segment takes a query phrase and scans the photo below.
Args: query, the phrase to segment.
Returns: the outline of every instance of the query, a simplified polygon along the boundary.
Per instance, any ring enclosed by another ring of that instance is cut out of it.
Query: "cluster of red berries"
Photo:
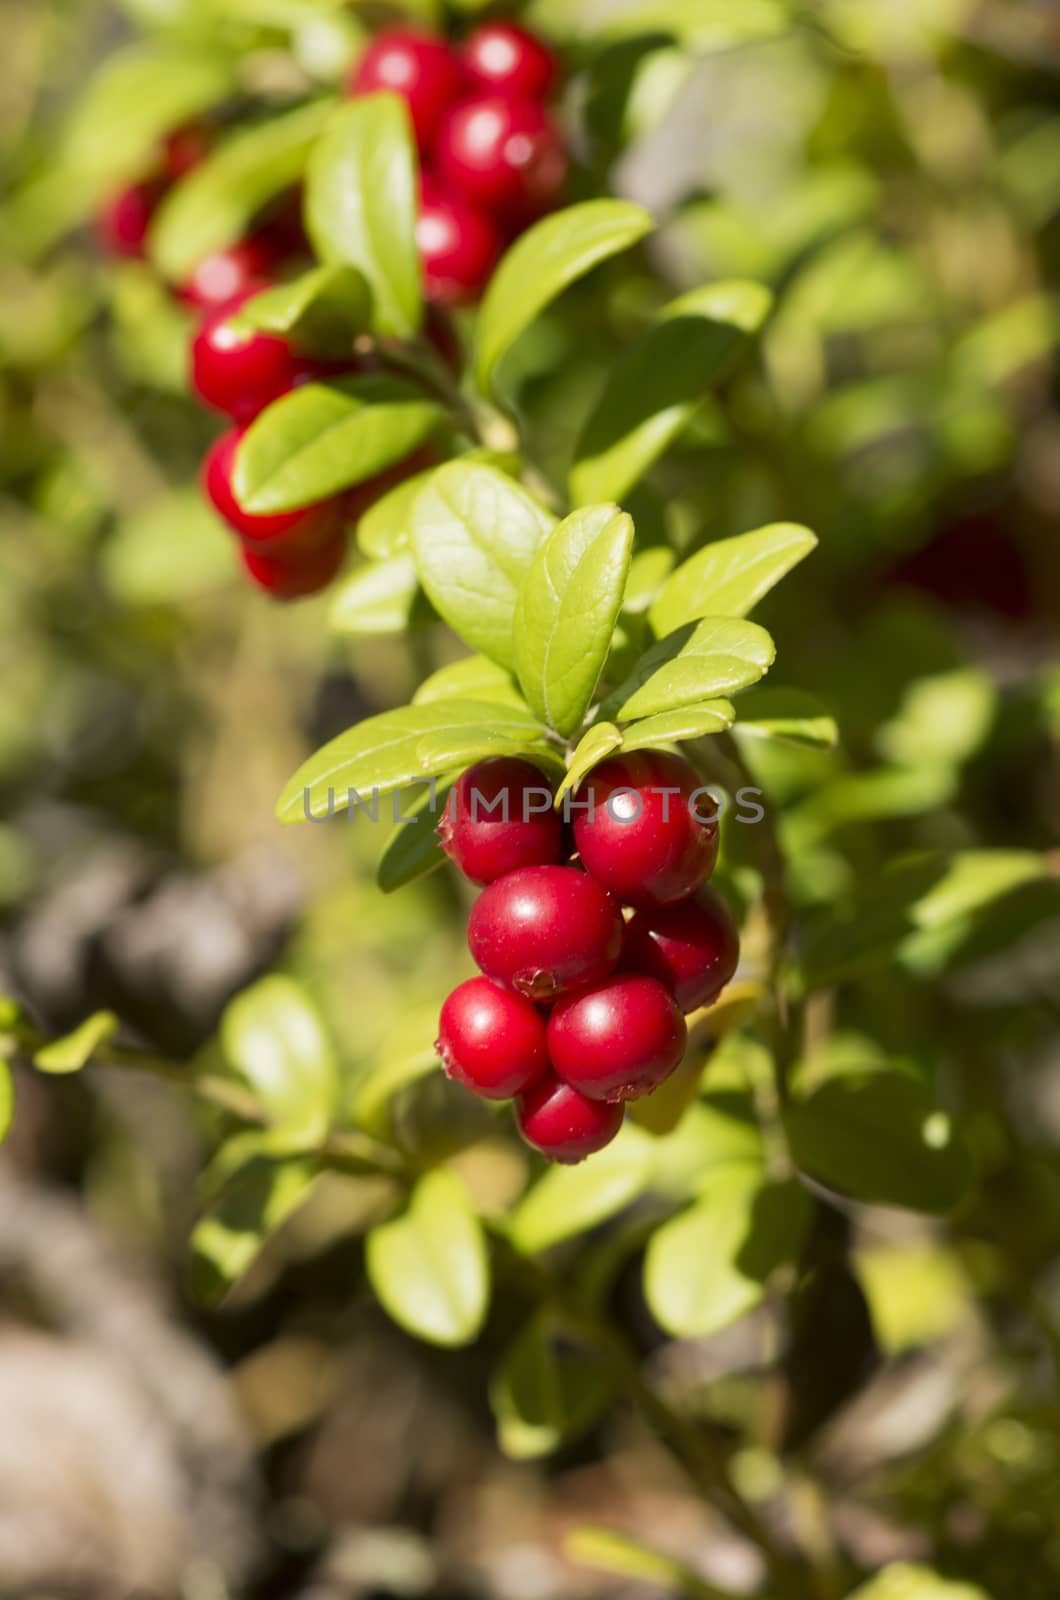
[[[408,107],[421,161],[421,190],[417,234],[427,297],[439,305],[459,305],[478,298],[505,244],[556,203],[567,175],[568,163],[562,136],[545,105],[556,78],[556,61],[551,51],[535,36],[515,24],[499,21],[476,27],[458,48],[425,31],[397,27],[379,34],[355,68],[348,87],[354,96],[386,90],[402,96]]]
[[[713,1001],[735,972],[739,953],[738,929],[724,901],[706,884],[716,863],[718,831],[713,805],[690,764],[672,753],[645,751],[609,759],[592,771],[561,816],[546,776],[529,761],[512,758],[487,759],[466,771],[452,790],[438,830],[444,850],[472,882],[485,886],[470,915],[469,947],[483,975],[454,989],[442,1008],[437,1049],[449,1076],[488,1100],[514,1099],[522,1136],[551,1160],[573,1163],[609,1144],[622,1124],[625,1102],[651,1093],[675,1070],[685,1052],[686,1014]]]

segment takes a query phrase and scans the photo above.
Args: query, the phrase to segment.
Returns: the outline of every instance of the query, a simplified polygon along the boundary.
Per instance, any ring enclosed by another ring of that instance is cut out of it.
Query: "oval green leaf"
[[[735,711],[730,701],[719,699],[643,719],[628,726],[622,733],[622,747],[625,752],[641,749],[658,747],[724,732],[732,726],[735,719]]]
[[[92,1015],[69,1034],[48,1044],[36,1052],[33,1059],[35,1067],[41,1072],[52,1075],[66,1075],[78,1072],[88,1063],[96,1051],[114,1035],[120,1025],[117,1016],[107,1010]]]
[[[838,728],[835,720],[814,696],[795,689],[766,687],[752,690],[740,696],[737,706],[738,723],[737,732],[748,737],[765,738],[822,749],[833,749],[838,743]]]
[[[398,1324],[417,1337],[441,1346],[454,1347],[472,1342],[482,1326],[489,1299],[489,1265],[483,1232],[461,1180],[440,1168],[424,1176],[416,1186],[405,1214],[372,1230],[367,1236],[365,1260],[369,1280],[384,1309]]]
[[[279,284],[256,295],[242,306],[233,320],[236,324],[282,336],[307,351],[333,356],[368,327],[372,295],[363,274],[351,265],[336,264],[317,268],[288,283]]]
[[[620,1212],[649,1187],[655,1164],[655,1140],[627,1121],[615,1141],[590,1162],[574,1166],[550,1168],[522,1200],[509,1221],[510,1235],[518,1250],[531,1254],[543,1251],[566,1239],[588,1230]]]
[[[634,721],[692,706],[752,684],[762,677],[774,660],[775,648],[769,634],[756,624],[735,617],[719,616],[681,627],[648,650],[630,676],[608,700],[603,712],[624,721]]]
[[[745,616],[797,564],[817,546],[816,536],[807,528],[793,524],[772,524],[755,531],[708,545],[676,569],[663,588],[650,613],[651,626],[657,635],[666,634],[686,623],[708,615]]]
[[[404,632],[410,625],[415,604],[420,592],[415,562],[408,555],[399,555],[390,560],[374,562],[355,571],[337,587],[330,614],[331,627],[337,632],[358,637]]]
[[[227,1006],[221,1022],[220,1037],[224,1056],[254,1090],[266,1112],[273,1132],[282,1135],[289,1148],[305,1150],[317,1147],[325,1139],[337,1107],[339,1088],[338,1070],[331,1044],[317,1011],[299,984],[283,976],[273,974],[244,991]]]
[[[593,1425],[612,1399],[613,1383],[598,1355],[572,1348],[569,1342],[553,1338],[547,1316],[540,1314],[533,1318],[505,1355],[490,1384],[490,1402],[497,1421],[499,1443],[506,1455],[515,1460],[539,1459]]]

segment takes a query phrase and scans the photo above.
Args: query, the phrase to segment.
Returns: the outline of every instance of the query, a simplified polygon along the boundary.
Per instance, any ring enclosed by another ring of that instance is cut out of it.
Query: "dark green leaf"
[[[683,430],[702,400],[762,324],[772,301],[769,290],[755,283],[736,281],[711,284],[678,297],[663,309],[655,326],[629,349],[607,373],[598,400],[583,429],[577,445],[571,477],[571,492],[577,505],[606,500],[621,501]]]
[[[793,524],[773,524],[755,531],[708,545],[675,570],[650,611],[650,620],[656,635],[663,635],[688,622],[709,615],[746,616],[780,579],[816,547],[817,539],[809,529]]]
[[[631,519],[614,505],[588,507],[569,516],[543,540],[519,592],[514,619],[515,653],[519,679],[529,704],[547,724],[566,737],[577,730],[586,714],[607,656],[621,606],[632,549],[634,529]]]
[[[164,276],[177,283],[187,279],[205,256],[228,247],[244,236],[253,218],[271,201],[300,180],[309,150],[331,114],[332,102],[320,99],[233,135],[171,191],[160,207],[151,229],[149,242],[151,258]]]
[[[274,402],[251,425],[237,451],[233,485],[241,505],[253,514],[266,514],[299,508],[326,498],[370,478],[405,457],[428,437],[442,417],[441,407],[410,384],[384,377],[367,377],[336,384],[309,383]]]
[[[421,315],[421,267],[414,234],[418,204],[418,168],[410,120],[405,103],[395,94],[374,94],[354,100],[337,111],[311,154],[306,181],[306,216],[311,239],[321,260],[353,265],[361,270],[373,290],[376,331],[406,338],[417,330]]]
[[[517,598],[540,541],[555,522],[523,489],[493,467],[456,461],[437,470],[417,499],[412,512],[413,547],[423,587],[437,610],[470,647],[511,671],[515,665],[513,622]]]
[[[633,721],[692,706],[752,684],[768,670],[776,651],[769,633],[757,625],[737,617],[717,616],[678,628],[647,651],[628,680],[609,697],[602,712],[623,721]]]
[[[491,281],[479,311],[474,369],[479,389],[489,389],[498,361],[541,311],[567,287],[605,259],[630,247],[652,229],[652,218],[642,208],[620,200],[602,199],[584,202],[552,214],[529,229],[506,254]]]
[[[199,1221],[192,1234],[192,1287],[197,1299],[209,1305],[220,1300],[231,1285],[247,1272],[267,1240],[305,1200],[318,1172],[312,1163],[259,1155],[245,1163],[206,1215]]]
[[[478,1334],[487,1310],[489,1295],[489,1266],[483,1232],[460,1179],[439,1168],[418,1180],[407,1211],[401,1216],[370,1231],[366,1243],[366,1270],[374,1290],[388,1315],[416,1337],[447,1347],[470,1343]]]
[[[400,822],[388,841],[377,870],[377,883],[382,892],[391,893],[443,866],[446,860],[437,832],[437,823],[444,813],[449,793],[448,785],[418,796],[418,802],[405,807],[402,815],[407,819]]]

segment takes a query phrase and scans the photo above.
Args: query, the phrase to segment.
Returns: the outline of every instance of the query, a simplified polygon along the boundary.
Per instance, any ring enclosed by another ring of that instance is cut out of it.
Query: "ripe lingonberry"
[[[446,113],[459,99],[466,85],[463,69],[456,55],[442,39],[417,29],[394,27],[378,34],[354,70],[348,87],[354,95],[387,90],[402,97],[407,103],[416,138],[422,152],[428,150]]]
[[[203,258],[181,288],[181,296],[191,304],[206,309],[221,307],[249,288],[264,288],[280,259],[273,241],[261,233],[251,235],[224,249],[213,252]]]
[[[549,1066],[544,1017],[529,1000],[497,986],[486,978],[476,978],[459,985],[444,1002],[440,1020],[440,1032],[436,1046],[448,1076],[486,1099],[510,1099],[521,1093],[546,1072]]]
[[[485,94],[465,101],[448,116],[438,137],[437,158],[440,175],[451,188],[511,223],[523,223],[545,211],[556,201],[565,180],[568,164],[561,136],[546,110],[534,100]]]
[[[286,552],[281,555],[265,554],[250,548],[245,543],[241,547],[241,557],[244,568],[255,584],[277,599],[291,600],[311,595],[325,588],[336,575],[342,564],[346,547],[345,534],[340,531],[326,544],[308,551]]]
[[[573,1164],[602,1149],[614,1139],[622,1125],[625,1111],[621,1103],[609,1103],[587,1098],[549,1073],[533,1084],[517,1103],[517,1121],[523,1137],[551,1161]]]
[[[478,88],[497,94],[542,99],[548,94],[556,74],[556,62],[552,53],[537,37],[511,22],[497,21],[477,27],[467,38],[460,53],[467,75]]]
[[[256,290],[246,289],[230,302],[205,318],[191,346],[191,373],[193,390],[208,405],[242,422],[248,422],[273,400],[292,389],[301,378],[310,374],[306,362],[297,356],[286,340],[271,334],[239,326],[237,314],[242,305],[254,297]]]
[[[100,242],[110,254],[129,259],[138,259],[144,256],[146,238],[153,215],[164,191],[164,185],[157,180],[147,180],[126,186],[110,198],[101,209],[96,225]]]
[[[670,988],[684,1013],[711,1003],[734,975],[739,959],[739,933],[732,913],[718,892],[708,885],[694,897],[668,907],[638,912],[627,925],[622,968],[650,974]]]
[[[683,1055],[688,1033],[684,1018],[671,993],[657,979],[638,974],[618,973],[584,990],[560,1000],[551,1013],[547,1029],[548,1050],[555,1071],[562,1080],[589,1098],[610,1101],[632,1099],[651,1092],[673,1072]]]
[[[172,131],[166,138],[163,145],[163,159],[165,174],[170,182],[176,182],[202,163],[210,153],[214,139],[209,128],[200,123],[189,123]]]
[[[458,193],[447,192],[438,182],[427,176],[422,179],[420,208],[415,233],[422,264],[425,290],[428,300],[441,305],[456,306],[473,300],[482,292],[500,253],[502,241],[490,218]]]
[[[688,897],[703,885],[716,865],[718,834],[714,803],[691,766],[679,756],[648,749],[613,758],[597,766],[577,791],[576,804],[574,819],[575,842],[585,869],[623,902],[639,908],[671,904]]]
[[[466,770],[452,790],[437,830],[445,852],[471,881],[485,886],[520,868],[557,864],[562,857],[563,823],[553,805],[553,790],[543,772],[529,761],[505,756],[483,760]]]
[[[468,936],[471,953],[486,976],[535,1000],[546,1001],[604,977],[614,968],[621,950],[623,926],[618,904],[594,880],[575,868],[542,864],[513,872],[486,887],[470,914]]]
[[[207,496],[219,514],[240,537],[251,551],[270,556],[314,551],[331,543],[345,518],[340,499],[336,498],[295,510],[264,515],[247,512],[238,503],[232,485],[235,452],[245,430],[236,428],[222,435],[208,452],[203,469],[203,486]]]

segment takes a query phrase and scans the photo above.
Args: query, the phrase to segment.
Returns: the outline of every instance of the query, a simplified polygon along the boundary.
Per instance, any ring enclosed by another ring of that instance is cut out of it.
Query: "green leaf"
[[[33,1059],[35,1068],[46,1074],[63,1075],[76,1073],[86,1066],[99,1047],[111,1039],[119,1027],[119,1020],[112,1012],[102,1011],[92,1015],[66,1036],[50,1043],[36,1052]]]
[[[639,0],[635,4],[618,8],[601,19],[594,19],[593,32],[595,37],[604,39],[642,37],[658,34],[669,34],[691,50],[702,51],[727,48],[754,40],[770,38],[787,30],[791,24],[790,8],[783,0]]]
[[[577,505],[604,500],[621,501],[684,429],[713,384],[720,380],[765,319],[772,301],[770,291],[757,283],[738,281],[714,283],[684,294],[663,308],[654,327],[632,345],[607,373],[599,397],[579,436],[570,480],[572,495]]]
[[[554,521],[525,491],[493,467],[455,461],[436,471],[413,506],[412,541],[422,585],[438,612],[469,646],[510,671],[515,667],[513,623],[518,595],[542,537],[554,526]]]
[[[700,1199],[693,1206],[657,1230],[649,1243],[644,1266],[644,1291],[652,1313],[666,1333],[679,1338],[705,1337],[729,1325],[761,1302],[773,1271],[796,1258],[812,1211],[805,1191],[795,1182],[768,1182],[756,1168],[732,1166],[719,1169],[705,1181]]]
[[[444,812],[450,789],[446,786],[420,796],[418,804],[407,809],[406,820],[399,823],[387,843],[377,870],[377,883],[382,893],[391,893],[441,868],[447,862],[437,832],[437,824]]]
[[[247,1272],[268,1239],[305,1200],[318,1174],[314,1164],[302,1161],[280,1160],[261,1154],[249,1159],[222,1193],[218,1201],[198,1223],[192,1233],[192,1289],[201,1303],[212,1304],[221,1299],[230,1286]]]
[[[574,790],[594,767],[622,745],[622,733],[613,723],[599,722],[593,724],[582,737],[572,754],[566,775],[557,793],[557,803],[568,790]]]
[[[543,309],[566,288],[608,257],[627,249],[653,229],[652,217],[640,207],[624,201],[601,199],[584,202],[555,213],[531,227],[504,256],[488,287],[479,312],[474,370],[479,389],[489,390],[498,361]]]
[[[420,260],[414,236],[418,205],[418,166],[407,106],[399,96],[383,93],[359,98],[336,111],[310,157],[306,182],[306,225],[317,253],[323,261],[345,263],[359,268],[372,288],[377,332],[407,338],[418,330],[422,309]]]
[[[236,997],[224,1011],[220,1033],[222,1049],[228,1061],[252,1087],[269,1116],[272,1131],[282,1136],[289,1149],[309,1150],[323,1143],[336,1113],[339,1091],[338,1069],[329,1040],[317,1011],[298,983],[277,974],[260,981]]]
[[[489,1300],[489,1267],[483,1232],[460,1179],[438,1168],[418,1181],[405,1214],[370,1231],[366,1241],[366,1269],[372,1286],[385,1310],[398,1324],[417,1337],[441,1346],[459,1346],[472,1342],[482,1326]]]
[[[251,424],[236,453],[233,485],[240,504],[253,514],[269,514],[304,507],[364,481],[404,458],[427,438],[443,416],[439,405],[410,384],[386,377],[366,377],[333,384],[308,383],[275,401]]]
[[[591,1229],[624,1209],[648,1188],[655,1164],[655,1140],[627,1121],[614,1141],[591,1162],[569,1167],[551,1167],[517,1206],[508,1224],[512,1241],[519,1250],[529,1254],[541,1252],[568,1238]]]
[[[12,1124],[14,1113],[14,1087],[9,1064],[0,1057],[0,1145],[5,1140]]]
[[[657,1551],[626,1535],[602,1526],[584,1525],[571,1530],[564,1539],[563,1552],[567,1560],[626,1581],[622,1584],[650,1585],[653,1590],[682,1597],[686,1600],[727,1600],[727,1594],[709,1584],[673,1557]]]
[[[807,528],[793,524],[771,524],[756,531],[710,544],[676,568],[650,611],[651,626],[657,635],[667,634],[686,623],[707,615],[745,616],[799,562],[817,546],[816,536]]]
[[[612,1397],[612,1381],[598,1355],[582,1352],[554,1338],[546,1315],[535,1316],[509,1349],[490,1383],[490,1402],[497,1420],[499,1441],[504,1453],[514,1460],[530,1460],[546,1456],[593,1425],[608,1406]]]
[[[622,748],[624,752],[646,748],[653,748],[724,732],[734,724],[735,712],[730,701],[718,699],[645,718],[626,727],[622,734]]]
[[[196,487],[172,491],[148,502],[129,519],[120,523],[103,546],[102,571],[109,592],[127,606],[171,606],[222,587],[231,581],[235,570],[230,533]]]
[[[382,496],[359,518],[356,528],[357,542],[363,553],[371,558],[383,560],[403,553],[409,546],[413,507],[420,493],[426,486],[436,469],[430,468],[406,479]]]
[[[576,731],[584,719],[608,654],[621,607],[634,536],[632,519],[613,505],[588,507],[569,516],[542,541],[519,593],[514,616],[515,656],[520,683],[532,709],[563,737]]]
[[[255,216],[273,199],[300,181],[308,152],[332,113],[332,101],[319,99],[232,135],[194,171],[171,190],[156,214],[148,239],[151,258],[163,276],[176,283],[185,280],[205,257],[232,244],[244,236]]]
[[[736,709],[738,718],[737,733],[757,738],[761,737],[823,749],[833,749],[838,742],[838,727],[834,719],[814,696],[795,689],[766,687],[752,690],[740,695]]]
[[[371,563],[356,570],[340,582],[335,591],[330,613],[331,628],[340,633],[360,637],[404,632],[408,628],[420,589],[415,563],[409,555],[397,555],[393,559]]]
[[[481,723],[477,728],[453,728],[427,734],[420,741],[418,752],[421,761],[432,770],[461,769],[487,757],[523,755],[562,766],[561,758],[556,748],[545,742],[543,730],[538,729],[536,734],[501,729]]]
[[[848,1600],[990,1600],[988,1593],[977,1585],[946,1579],[925,1566],[902,1563],[891,1563],[851,1594]]]
[[[995,720],[999,698],[998,686],[984,670],[968,667],[920,678],[909,686],[897,714],[877,730],[875,744],[883,756],[893,763],[910,766],[921,764],[962,764],[982,746]]]
[[[960,1201],[969,1180],[968,1158],[948,1115],[940,1109],[929,1086],[912,1072],[861,1055],[844,1059],[842,1037],[834,1038],[822,1064],[811,1062],[816,1080],[823,1066],[826,1077],[808,1090],[799,1089],[783,1112],[792,1157],[806,1174],[841,1194],[863,1202],[904,1207],[929,1213],[949,1211]]]
[[[368,327],[372,293],[363,274],[351,265],[335,264],[316,268],[291,281],[266,289],[241,306],[233,322],[238,325],[258,329],[284,337],[305,350],[332,357]]]
[[[776,653],[770,634],[757,625],[737,617],[712,617],[679,628],[648,650],[625,683],[608,698],[602,713],[627,722],[694,705],[753,683],[767,671]]]
[[[305,821],[307,809],[313,818],[326,817],[350,805],[350,791],[364,797],[386,794],[447,771],[450,763],[425,764],[418,751],[426,734],[488,729],[516,740],[540,737],[544,731],[530,713],[513,705],[471,700],[447,700],[403,708],[366,719],[327,744],[300,767],[284,789],[276,808],[280,822]]]
[[[426,704],[440,700],[469,698],[487,700],[495,703],[514,704],[525,710],[525,703],[509,673],[482,655],[472,655],[441,668],[424,680],[413,697],[413,704]]]

